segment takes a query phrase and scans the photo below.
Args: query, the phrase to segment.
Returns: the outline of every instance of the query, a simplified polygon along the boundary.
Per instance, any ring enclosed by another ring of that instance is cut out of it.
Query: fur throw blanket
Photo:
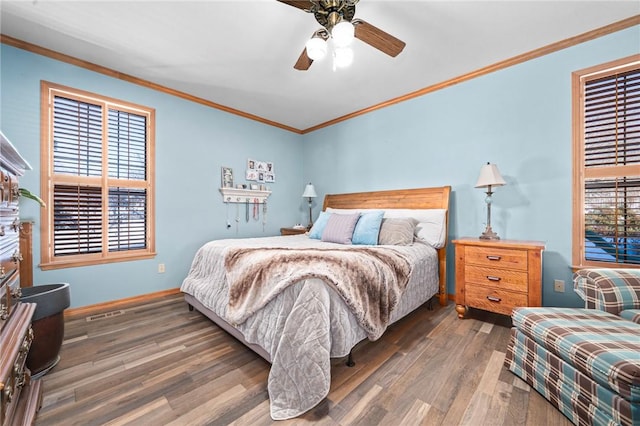
[[[318,278],[330,285],[340,294],[371,340],[376,340],[382,335],[388,324],[390,317],[408,282],[411,272],[410,262],[396,250],[386,247],[351,247],[343,249],[236,248],[232,247],[226,252],[225,267],[229,290],[228,320],[233,324],[240,324],[264,306],[286,288],[291,285],[308,278]]]

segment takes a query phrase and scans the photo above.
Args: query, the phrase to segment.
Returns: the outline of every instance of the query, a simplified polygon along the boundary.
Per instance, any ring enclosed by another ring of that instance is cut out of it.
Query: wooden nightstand
[[[544,243],[536,241],[494,240],[483,240],[476,238],[463,238],[452,241],[455,245],[456,271],[456,309],[459,318],[463,318],[469,306],[509,316],[513,308],[520,306],[541,306],[542,263],[541,254],[544,249]]]
[[[280,228],[281,235],[284,236],[294,235],[303,234],[307,232],[307,228],[298,228],[286,227],[284,228]]]

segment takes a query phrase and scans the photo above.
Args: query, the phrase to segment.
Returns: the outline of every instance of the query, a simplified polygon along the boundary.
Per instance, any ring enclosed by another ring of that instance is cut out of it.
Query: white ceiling
[[[274,0],[234,1],[57,1],[38,0],[0,2],[0,30],[2,34],[65,54],[299,130],[303,130],[536,49],[640,14],[640,0],[614,1],[391,1],[361,0],[356,7],[356,16],[407,42],[404,51],[394,59],[358,40],[353,43],[355,59],[351,68],[333,71],[330,58],[314,62],[308,71],[297,71],[293,67],[307,40],[319,26],[311,14]]]

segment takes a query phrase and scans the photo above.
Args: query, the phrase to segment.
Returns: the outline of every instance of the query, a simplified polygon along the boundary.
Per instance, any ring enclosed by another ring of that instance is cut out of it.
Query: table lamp
[[[491,229],[491,216],[492,186],[501,186],[506,184],[499,171],[497,165],[488,163],[482,166],[478,180],[475,186],[477,188],[487,188],[485,201],[487,204],[487,222],[485,231],[480,235],[479,239],[498,240],[501,238]]]
[[[312,216],[312,199],[316,197],[317,197],[317,195],[314,187],[312,183],[308,183],[310,184],[307,184],[304,191],[302,195],[302,197],[306,197],[308,198],[309,210],[309,223],[307,227],[307,229],[311,229],[313,225]]]

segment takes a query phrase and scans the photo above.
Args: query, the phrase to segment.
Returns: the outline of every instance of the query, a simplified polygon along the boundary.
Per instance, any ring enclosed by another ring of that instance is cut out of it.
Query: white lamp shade
[[[326,54],[327,50],[327,42],[323,39],[319,37],[313,37],[307,41],[306,46],[307,56],[312,60],[320,60],[324,58]]]
[[[332,28],[331,34],[335,44],[338,47],[343,47],[347,46],[351,43],[354,38],[355,29],[352,23],[348,21],[341,21]]]
[[[344,68],[349,66],[353,61],[353,52],[351,48],[347,47],[337,47],[334,51],[334,65],[339,68]]]
[[[304,191],[302,195],[302,197],[306,197],[313,198],[317,197],[317,195],[314,187],[313,184],[309,183],[310,184],[307,184]]]
[[[477,188],[491,186],[501,186],[506,184],[499,171],[497,165],[488,163],[486,165],[482,166],[478,180],[475,186]]]

